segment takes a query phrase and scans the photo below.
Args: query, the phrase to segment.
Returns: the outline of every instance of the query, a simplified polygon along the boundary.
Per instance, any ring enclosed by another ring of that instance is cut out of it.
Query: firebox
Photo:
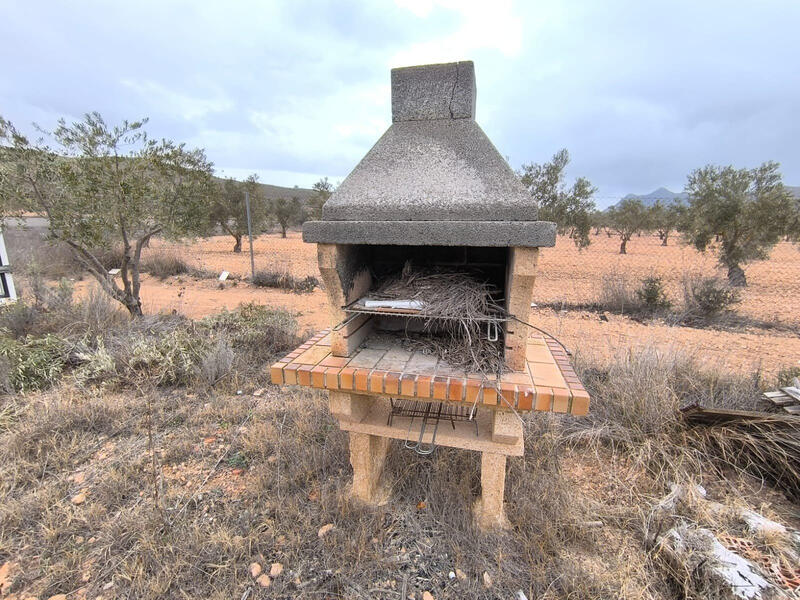
[[[586,415],[590,398],[571,367],[567,349],[532,323],[531,306],[539,249],[555,245],[555,224],[538,220],[537,204],[475,121],[476,84],[472,61],[394,69],[391,73],[392,124],[324,205],[321,220],[304,224],[303,240],[317,245],[319,268],[327,295],[330,326],[270,367],[273,383],[310,386],[328,391],[331,411],[342,429],[349,432],[354,497],[365,502],[385,501],[380,475],[390,439],[401,440],[405,447],[425,455],[441,445],[482,452],[482,494],[475,504],[476,521],[482,528],[506,524],[503,508],[506,457],[523,455],[523,413],[535,410]]]

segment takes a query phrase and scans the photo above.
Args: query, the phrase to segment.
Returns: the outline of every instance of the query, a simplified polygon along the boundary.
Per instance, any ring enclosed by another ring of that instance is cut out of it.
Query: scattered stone
[[[210,445],[216,442],[216,437],[206,437],[205,439],[204,437],[203,443],[206,445]]]
[[[280,576],[284,568],[282,564],[278,562],[272,563],[269,575],[273,578]]]
[[[242,468],[235,468],[232,470],[232,474],[235,476],[240,476],[244,473],[244,469]]]
[[[79,471],[72,474],[68,479],[74,483],[79,485],[85,482],[86,477],[86,473],[83,471]]]
[[[102,588],[105,592],[113,587],[114,587],[114,583],[113,580],[108,582]]]
[[[80,505],[84,503],[86,499],[86,495],[82,492],[77,494],[71,498],[71,503],[75,505]]]
[[[277,460],[277,456],[275,455],[270,455],[267,459],[267,463],[272,464],[276,462]]]
[[[254,391],[252,395],[256,397],[258,397],[262,395],[264,393],[265,389],[263,388],[259,388],[258,390]]]
[[[317,490],[312,490],[308,495],[308,500],[314,502],[316,502],[319,498],[319,494]]]
[[[254,562],[249,565],[249,570],[250,574],[253,578],[257,578],[262,572],[262,568],[260,564],[255,562]]]
[[[467,578],[466,574],[461,570],[459,568],[455,568],[455,573],[456,577],[460,580],[466,580]]]
[[[322,538],[328,534],[335,526],[333,523],[329,523],[324,525],[319,529],[318,534],[318,538]]]
[[[488,572],[485,571],[483,574],[483,580],[484,586],[489,589],[492,585],[492,579]]]
[[[51,596],[50,596],[48,600],[66,600],[67,597],[66,594],[59,594]]]
[[[449,579],[453,580],[456,576],[454,572],[452,571],[451,570],[448,574]]]
[[[422,598],[422,600],[434,600],[434,597],[429,591],[425,590],[427,591],[423,591]]]
[[[266,588],[270,586],[272,582],[270,577],[268,575],[264,574],[263,574],[256,579],[256,583],[263,588]]]

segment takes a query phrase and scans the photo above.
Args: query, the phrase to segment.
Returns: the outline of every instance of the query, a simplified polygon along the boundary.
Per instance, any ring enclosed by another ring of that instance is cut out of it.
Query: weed
[[[730,286],[728,282],[718,277],[709,277],[688,275],[683,278],[684,306],[687,316],[690,320],[694,318],[707,319],[713,318],[730,309],[732,305],[740,302],[739,292]]]
[[[651,311],[662,310],[666,310],[670,308],[672,304],[666,295],[663,283],[662,278],[657,276],[650,276],[643,279],[640,288],[636,290],[636,294],[643,307]]]

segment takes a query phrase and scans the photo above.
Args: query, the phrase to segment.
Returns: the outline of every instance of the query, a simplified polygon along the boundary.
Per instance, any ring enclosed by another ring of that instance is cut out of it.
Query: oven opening
[[[505,293],[508,249],[493,247],[437,247],[384,245],[364,247],[364,256],[371,273],[372,285],[367,293],[346,308],[350,315],[369,315],[372,321],[372,333],[366,343],[371,347],[376,345],[435,356],[455,369],[486,375],[500,375],[505,369],[504,353],[505,325],[508,319],[505,302]]]

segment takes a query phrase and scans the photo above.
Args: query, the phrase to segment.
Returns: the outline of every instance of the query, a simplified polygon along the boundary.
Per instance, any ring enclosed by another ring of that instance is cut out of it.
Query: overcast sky
[[[786,184],[800,185],[800,31],[799,0],[653,2],[638,0],[535,2],[440,0],[236,2],[224,1],[51,2],[0,0],[0,113],[22,127],[33,120],[48,128],[60,117],[75,119],[95,109],[110,121],[150,116],[150,135],[172,138],[205,148],[218,173],[241,177],[256,171],[264,183],[309,186],[321,176],[341,181],[390,124],[389,70],[393,67],[468,59],[475,62],[478,91],[476,119],[515,169],[523,162],[543,162],[564,146],[572,153],[569,177],[584,175],[599,188],[597,203],[604,207],[626,192],[646,193],[662,185],[679,192],[690,169],[709,163],[753,166],[770,159],[781,162]]]

